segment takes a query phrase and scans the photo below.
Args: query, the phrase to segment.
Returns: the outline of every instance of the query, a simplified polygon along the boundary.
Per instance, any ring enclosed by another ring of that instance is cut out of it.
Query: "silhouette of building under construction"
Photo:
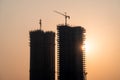
[[[54,75],[55,71],[55,33],[53,32],[45,32],[41,30],[36,30],[34,31],[30,31],[30,80],[55,80],[55,73]]]
[[[58,38],[58,79],[61,80],[85,80],[86,73],[85,70],[85,66],[84,51],[82,48],[84,40],[84,36],[85,30],[84,28],[79,26],[73,27],[72,27],[65,25],[59,25],[57,26]]]

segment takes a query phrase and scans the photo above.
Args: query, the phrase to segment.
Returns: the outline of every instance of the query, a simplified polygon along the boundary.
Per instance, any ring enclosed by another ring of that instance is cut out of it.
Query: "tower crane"
[[[69,17],[66,12],[64,14],[57,11],[54,11],[54,12],[64,16],[65,18],[65,27],[67,24],[67,19],[70,19],[70,15]]]

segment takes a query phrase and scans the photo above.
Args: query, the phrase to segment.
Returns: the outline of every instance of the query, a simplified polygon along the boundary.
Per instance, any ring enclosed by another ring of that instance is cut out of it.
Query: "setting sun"
[[[84,49],[87,54],[91,49],[89,42],[85,41]]]
[[[85,41],[82,47],[82,48],[85,52],[86,53],[90,52],[91,49],[90,44],[88,41]]]

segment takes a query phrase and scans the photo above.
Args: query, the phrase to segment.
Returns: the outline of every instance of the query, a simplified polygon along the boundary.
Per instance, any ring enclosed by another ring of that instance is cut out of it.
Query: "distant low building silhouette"
[[[37,30],[33,31],[30,31],[30,80],[55,80],[55,33],[53,32],[45,32],[41,30]]]
[[[58,38],[58,76],[59,80],[85,80],[85,66],[84,51],[82,48],[84,40],[84,36],[85,30],[83,27],[77,26],[72,27],[67,25],[59,25],[57,26]]]

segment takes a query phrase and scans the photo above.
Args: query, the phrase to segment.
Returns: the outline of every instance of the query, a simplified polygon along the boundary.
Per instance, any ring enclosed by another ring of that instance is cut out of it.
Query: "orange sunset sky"
[[[86,54],[86,63],[88,75],[87,76],[87,80],[120,80],[120,0],[0,0],[0,80],[29,80],[29,66],[30,58],[29,35],[29,31],[39,29],[39,20],[41,17],[43,26],[42,28],[46,31],[51,30],[57,32],[56,29],[56,25],[59,24],[64,23],[64,17],[60,15],[53,12],[55,10],[62,12],[62,13],[67,12],[67,14],[71,16],[71,19],[67,21],[70,25],[77,26],[83,26],[86,30],[86,49],[87,47]]]

